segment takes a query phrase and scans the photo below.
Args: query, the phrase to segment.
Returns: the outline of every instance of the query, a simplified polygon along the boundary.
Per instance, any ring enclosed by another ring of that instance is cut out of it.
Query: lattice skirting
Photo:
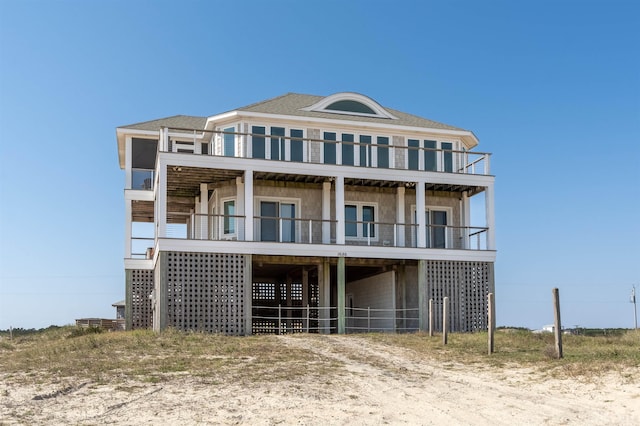
[[[131,320],[126,322],[129,329],[147,329],[152,327],[153,310],[151,296],[154,289],[154,270],[126,270],[127,288],[126,302]]]
[[[448,319],[450,326],[450,331],[470,332],[483,330],[487,330],[488,326],[487,297],[490,292],[494,292],[494,284],[493,263],[489,262],[435,261],[427,261],[425,269],[427,288],[427,299],[433,299],[434,309],[434,330],[442,332],[442,310],[444,297],[449,297],[449,312]]]
[[[166,281],[158,288],[166,291],[164,302],[156,305],[165,310],[166,326],[186,330],[223,333],[229,335],[244,335],[246,315],[250,315],[250,286],[245,285],[251,279],[247,276],[247,256],[231,254],[207,253],[163,252],[160,258],[160,279]]]

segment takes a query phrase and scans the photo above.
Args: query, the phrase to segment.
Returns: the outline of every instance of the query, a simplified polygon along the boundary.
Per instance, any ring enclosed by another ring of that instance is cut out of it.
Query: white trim
[[[397,136],[402,136],[408,133],[412,133],[440,135],[446,135],[450,137],[454,137],[458,136],[467,140],[462,142],[470,149],[479,144],[478,140],[472,132],[464,130],[442,129],[426,127],[410,126],[387,123],[366,122],[351,120],[341,120],[313,117],[278,114],[263,113],[237,110],[239,111],[233,111],[233,115],[224,114],[224,118],[235,117],[239,117],[243,119],[254,119],[265,120],[271,122],[275,121],[296,122],[311,124],[322,127],[327,126],[337,126],[341,128],[346,128],[351,127],[355,129],[371,129],[387,131],[398,131]],[[214,121],[218,119],[218,116],[213,116],[208,119]]]
[[[198,155],[188,155],[160,152],[158,156],[165,165],[169,164],[173,166],[214,168],[228,170],[240,170],[251,169],[255,172],[266,172],[290,174],[300,174],[304,175],[313,174],[318,176],[333,177],[341,175],[363,179],[416,182],[416,171],[412,170],[361,167],[355,168],[328,164],[304,162],[291,162],[241,158],[235,157],[222,157]],[[420,176],[424,182],[460,185],[486,186],[495,182],[495,177],[491,175],[476,175],[460,173],[420,172]]]
[[[363,258],[392,259],[474,261],[494,262],[496,257],[496,251],[482,250],[432,249],[368,246],[328,244],[306,244],[235,241],[209,241],[178,239],[159,238],[156,253],[160,251],[168,251],[203,252],[236,254],[254,254],[294,256]]]
[[[308,111],[312,111],[336,114],[350,115],[381,118],[392,119],[398,119],[382,107],[382,106],[372,99],[366,96],[360,94],[349,92],[343,92],[331,95],[324,98],[309,107],[303,108],[300,110]],[[373,110],[374,114],[349,111],[346,111],[327,109],[330,105],[340,101],[352,101],[363,104]]]

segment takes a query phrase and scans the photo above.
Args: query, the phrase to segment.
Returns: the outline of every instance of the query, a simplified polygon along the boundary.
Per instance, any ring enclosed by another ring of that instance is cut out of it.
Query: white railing
[[[320,163],[320,153],[326,146],[331,147],[331,155],[324,158],[324,163],[349,166],[389,168],[404,170],[429,171],[453,173],[486,175],[490,174],[490,153],[471,151],[414,147],[368,143],[263,134],[177,128],[162,128],[159,133],[160,141],[158,145],[159,151],[202,155],[225,156],[224,135],[234,135],[234,148],[231,156],[268,160],[313,163]],[[255,139],[263,146],[259,153],[254,153],[251,148]],[[278,149],[274,159],[271,154],[272,144]],[[292,143],[301,144],[296,152],[290,147]],[[423,160],[427,157],[433,158],[433,162]],[[397,150],[401,155],[395,156]]]

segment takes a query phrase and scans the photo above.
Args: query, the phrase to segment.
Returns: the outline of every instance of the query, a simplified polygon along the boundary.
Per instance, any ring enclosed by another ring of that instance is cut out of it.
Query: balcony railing
[[[256,216],[251,219],[253,228],[253,241],[264,242],[309,244],[336,244],[336,221],[304,218],[289,218],[265,216]],[[209,215],[190,213],[174,213],[167,214],[166,234],[160,236],[166,238],[220,241],[226,240],[249,241],[246,237],[246,216],[234,215]],[[418,224],[387,223],[383,222],[345,221],[345,245],[414,248],[418,247]],[[486,237],[488,227],[470,227],[439,225],[426,225],[425,230],[425,248],[481,250],[487,250]]]
[[[360,142],[271,135],[265,134],[186,129],[182,128],[163,128],[160,132],[160,141],[158,148],[160,152],[169,152],[202,155],[235,157],[267,160],[367,167],[482,175],[488,175],[490,171],[490,153],[460,150],[431,148],[419,146],[407,146],[379,144],[372,142]]]

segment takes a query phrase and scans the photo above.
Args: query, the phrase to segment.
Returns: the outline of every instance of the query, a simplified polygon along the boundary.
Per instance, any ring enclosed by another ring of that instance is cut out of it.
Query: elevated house
[[[436,331],[441,325],[442,298],[449,296],[449,323],[453,331],[477,331],[487,328],[486,298],[494,287],[494,177],[490,173],[489,154],[473,150],[479,142],[472,132],[384,107],[369,97],[354,93],[339,93],[325,97],[291,93],[208,117],[175,116],[116,128],[120,167],[125,170],[125,220],[126,328],[174,328],[236,335],[298,331],[342,333],[367,330],[408,331],[429,328],[428,301],[433,298]]]

